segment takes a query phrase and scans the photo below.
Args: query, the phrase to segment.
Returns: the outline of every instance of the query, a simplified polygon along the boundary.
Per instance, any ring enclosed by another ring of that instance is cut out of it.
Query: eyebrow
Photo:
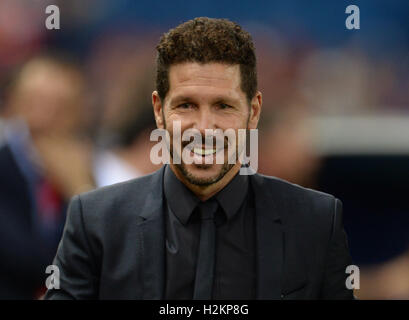
[[[223,102],[223,103],[230,104],[237,104],[237,100],[236,102],[234,99],[224,96],[216,96],[216,97],[212,99],[212,104],[215,104]],[[171,104],[174,104],[182,102],[194,102],[195,100],[194,98],[187,96],[177,96],[171,100]]]
[[[170,100],[171,104],[179,103],[181,102],[191,101],[195,100],[190,97],[186,96],[177,96],[174,98]]]

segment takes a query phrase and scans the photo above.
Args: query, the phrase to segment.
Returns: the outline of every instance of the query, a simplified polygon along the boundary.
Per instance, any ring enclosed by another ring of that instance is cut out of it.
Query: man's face
[[[219,63],[212,63],[202,64],[190,62],[170,66],[169,72],[169,90],[164,101],[160,101],[155,91],[153,95],[153,104],[158,127],[167,129],[170,135],[172,159],[175,152],[179,152],[172,144],[174,132],[173,123],[179,120],[181,124],[181,134],[190,129],[197,129],[202,137],[202,143],[205,144],[205,129],[221,129],[224,133],[225,129],[234,129],[238,138],[238,129],[251,129],[256,128],[260,111],[261,95],[257,94],[250,104],[240,86],[241,82],[240,69],[239,65],[230,65]],[[198,163],[186,164],[182,158],[182,164],[173,164],[187,181],[195,185],[210,185],[220,180],[235,164],[228,164],[228,157],[227,138],[224,138],[224,150],[216,150],[214,141],[212,147],[202,144],[202,150],[193,149],[192,154],[193,158],[212,157],[212,164]],[[224,163],[220,164],[216,163],[216,153],[205,156],[213,149],[217,152],[224,152]],[[190,141],[182,142],[182,150]]]
[[[40,133],[67,134],[75,133],[80,127],[83,115],[82,77],[74,71],[65,70],[50,64],[39,62],[28,67],[24,74],[11,100],[12,112],[18,116],[24,118],[32,134]]]

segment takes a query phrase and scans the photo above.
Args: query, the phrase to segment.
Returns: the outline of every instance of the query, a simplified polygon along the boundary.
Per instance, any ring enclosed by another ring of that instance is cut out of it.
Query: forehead
[[[32,64],[27,66],[22,72],[19,78],[19,82],[17,84],[17,89],[21,92],[28,92],[32,91],[73,95],[77,95],[82,88],[83,80],[79,72],[50,63],[44,62],[33,62]]]
[[[244,94],[241,90],[240,84],[241,82],[239,65],[231,65],[219,63],[208,63],[202,64],[191,62],[173,65],[169,68],[169,94],[172,96],[177,94],[192,95],[196,96],[202,94],[221,94],[233,96],[240,99]]]

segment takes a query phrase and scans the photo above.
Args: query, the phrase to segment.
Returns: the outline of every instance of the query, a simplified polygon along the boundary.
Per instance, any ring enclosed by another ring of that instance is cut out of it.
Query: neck
[[[224,177],[215,183],[205,186],[201,186],[193,184],[186,180],[176,167],[172,164],[169,165],[171,169],[179,180],[198,197],[201,201],[205,201],[212,197],[225,187],[235,176],[241,168],[241,162],[237,162],[224,176]]]

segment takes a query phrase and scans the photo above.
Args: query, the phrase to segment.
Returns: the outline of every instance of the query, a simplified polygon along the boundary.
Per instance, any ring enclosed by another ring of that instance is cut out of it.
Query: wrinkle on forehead
[[[240,71],[238,65],[230,65],[218,63],[209,63],[205,64],[193,63],[183,63],[171,67],[169,73],[170,85],[171,87],[190,86],[215,86],[224,88],[235,89],[240,87]]]

